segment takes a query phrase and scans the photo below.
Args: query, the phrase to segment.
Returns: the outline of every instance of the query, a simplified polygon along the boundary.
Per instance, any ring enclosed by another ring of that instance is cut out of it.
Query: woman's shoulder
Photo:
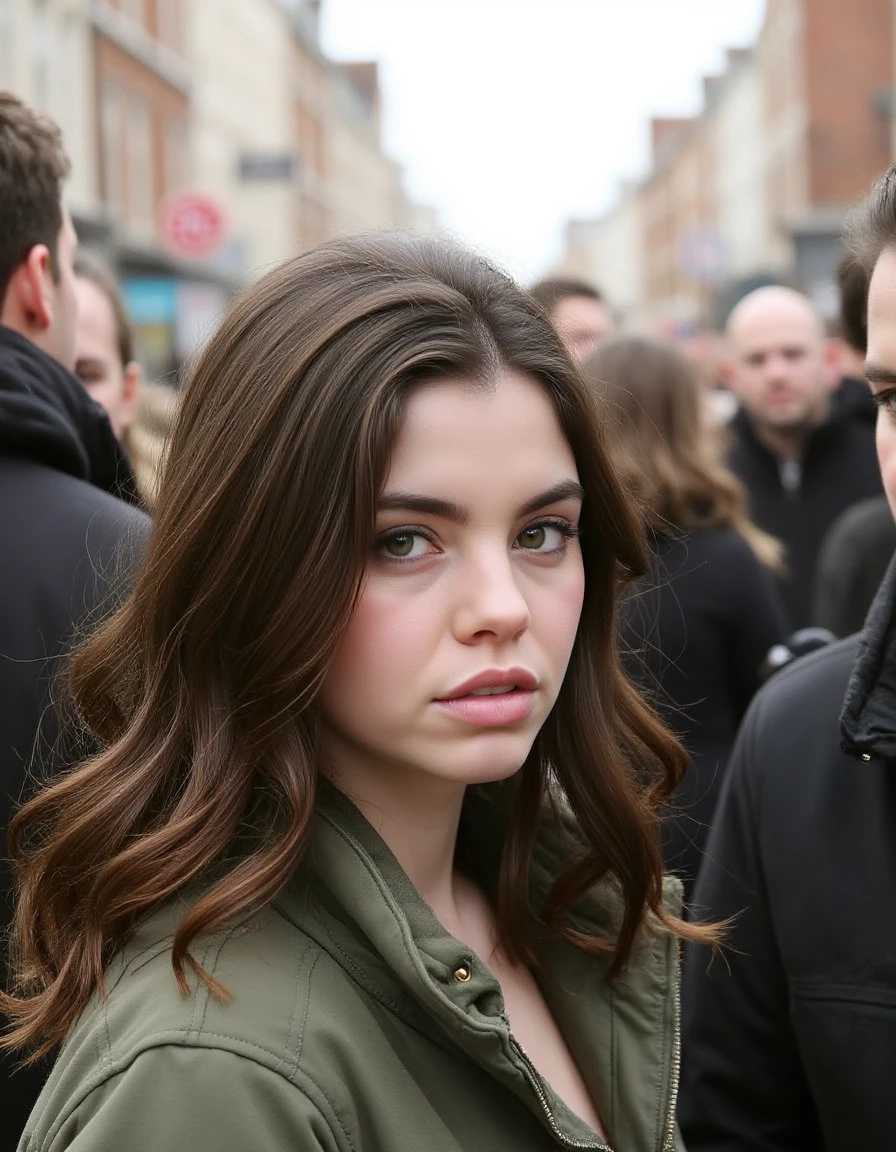
[[[229,1088],[241,1097],[245,1078],[268,1080],[268,1092],[287,1092],[297,1108],[315,1095],[315,1086],[300,1066],[303,1044],[309,1030],[338,1012],[338,1003],[345,995],[346,977],[310,936],[271,905],[245,924],[232,926],[203,938],[192,950],[195,961],[226,990],[222,998],[188,970],[190,992],[180,993],[171,963],[174,931],[186,907],[170,904],[150,916],[107,969],[104,994],[96,994],[67,1039],[32,1116],[29,1148],[48,1147],[54,1127],[84,1120],[72,1118],[96,1108],[114,1088],[124,1100],[142,1083],[151,1068],[154,1075],[181,1064],[191,1086],[186,1091],[208,1099]]]

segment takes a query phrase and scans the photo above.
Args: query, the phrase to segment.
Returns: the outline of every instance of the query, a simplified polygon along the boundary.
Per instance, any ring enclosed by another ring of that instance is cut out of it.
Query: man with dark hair
[[[530,289],[530,293],[542,307],[572,357],[577,361],[583,361],[613,329],[613,318],[601,292],[590,284],[577,279],[556,277],[541,280]]]
[[[896,548],[896,525],[884,494],[858,502],[846,510],[833,522],[824,539],[818,556],[814,594],[813,623],[829,630],[836,636],[845,637],[860,629]],[[872,420],[876,418],[876,410],[864,378],[864,364],[867,341],[867,309],[868,275],[852,253],[847,253],[838,266],[838,283],[840,291],[840,333],[845,352],[841,354],[841,388],[863,415],[870,407]]]
[[[892,1072],[896,1061],[896,795],[896,565],[891,565],[861,633],[794,662],[759,693],[747,714],[726,777],[694,895],[695,915],[729,922],[724,956],[713,958],[697,947],[687,957],[683,995],[683,1069],[679,1117],[688,1152],[892,1152],[896,1122]],[[878,462],[891,509],[896,509],[896,166],[874,188],[855,225],[855,244],[870,277],[866,374],[879,407],[876,438]]]
[[[867,341],[867,308],[868,276],[861,264],[852,253],[847,252],[840,260],[837,271],[837,281],[839,293],[839,316],[841,337],[851,355],[846,364],[846,371],[841,367],[842,374],[855,378],[861,378]]]
[[[59,685],[54,681],[79,629],[107,608],[114,597],[114,575],[123,570],[146,533],[146,517],[120,497],[133,500],[135,489],[132,471],[104,413],[72,374],[77,310],[72,262],[77,241],[71,219],[62,202],[62,187],[70,167],[57,126],[9,93],[0,91],[0,534],[0,831],[2,835],[30,777],[60,767],[68,740],[55,721]],[[15,1071],[9,1058],[0,1061],[0,1152],[12,1152],[42,1083],[46,1068]],[[4,854],[0,867],[0,931],[4,930],[12,911],[12,884]],[[5,963],[0,963],[0,978],[6,981]]]

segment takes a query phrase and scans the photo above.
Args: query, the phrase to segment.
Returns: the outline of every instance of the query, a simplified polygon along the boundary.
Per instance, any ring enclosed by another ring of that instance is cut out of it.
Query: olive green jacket
[[[538,1074],[509,1030],[498,981],[484,963],[442,928],[376,832],[347,800],[329,789],[314,820],[309,862],[273,904],[247,924],[207,937],[194,954],[233,996],[221,1004],[201,984],[186,998],[178,993],[171,970],[171,935],[184,906],[167,906],[148,919],[109,967],[105,999],[96,998],[72,1030],[19,1145],[30,1152],[305,1152],[518,1152],[564,1148],[607,1148],[590,1127],[570,1111]],[[639,948],[625,975],[607,984],[604,964],[561,942],[549,946],[544,994],[591,1092],[615,1152],[681,1152],[674,1119],[679,1057],[676,941],[658,932]],[[576,911],[577,925],[608,932],[619,902],[607,899]],[[532,873],[556,871],[561,849],[547,845]]]

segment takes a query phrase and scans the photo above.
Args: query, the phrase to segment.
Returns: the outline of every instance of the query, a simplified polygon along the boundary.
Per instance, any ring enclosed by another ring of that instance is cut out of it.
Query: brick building
[[[723,74],[705,79],[703,109],[692,120],[653,121],[653,152],[647,176],[625,194],[628,214],[640,217],[641,283],[635,293],[627,276],[628,313],[637,321],[667,328],[720,319],[737,294],[762,280],[786,278],[805,287],[826,312],[835,308],[834,271],[840,252],[840,232],[846,212],[893,159],[896,122],[896,4],[893,0],[856,0],[846,8],[836,0],[768,0],[757,44],[729,51]],[[590,249],[592,278],[602,283],[612,299],[615,279],[627,279],[621,264],[598,262],[612,251],[603,243]],[[561,265],[583,266],[583,252],[569,244]],[[583,236],[581,220],[569,239]]]

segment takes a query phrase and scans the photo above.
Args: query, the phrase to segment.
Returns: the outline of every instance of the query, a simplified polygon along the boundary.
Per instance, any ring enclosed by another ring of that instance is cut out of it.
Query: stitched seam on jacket
[[[666,1120],[666,1110],[663,1106],[665,1090],[671,1091],[671,1059],[673,1055],[675,1022],[673,997],[675,993],[674,984],[676,977],[671,952],[677,949],[677,942],[669,935],[664,935],[662,955],[657,958],[664,975],[664,1010],[663,1014],[662,1057],[660,1061],[656,1093],[656,1129],[657,1147],[661,1147],[665,1136]],[[672,1033],[671,1048],[666,1038]]]
[[[300,1063],[305,1031],[310,1006],[312,974],[319,958],[319,951],[312,960],[306,981],[299,980],[299,975],[311,945],[309,940],[299,957],[296,970],[295,985],[292,1008],[284,1051],[274,1071],[280,1073],[287,1065],[287,1058],[297,1040],[297,1049],[288,1062],[290,1067],[289,1077],[291,1080]],[[298,1016],[298,1007],[303,985],[305,990],[305,1000],[301,1026],[296,1035],[296,1024]]]
[[[214,957],[214,961],[208,969],[213,974],[217,968],[221,953],[233,934],[232,930],[226,934],[220,941]],[[203,1003],[202,1017],[197,1028],[197,1038],[204,1028],[208,1010],[211,999],[211,991],[205,986],[205,995]],[[205,955],[208,956],[211,951],[212,945],[210,944]],[[204,962],[203,967],[207,967]]]
[[[429,1042],[434,1043],[449,1055],[456,1056],[458,1052],[464,1053],[463,1046],[451,1038],[447,1031],[422,1010],[429,1027],[424,1027],[400,1005],[381,995],[375,988],[368,984],[362,973],[353,966],[350,959],[332,936],[324,923],[320,920],[322,929],[332,942],[334,947],[346,960],[348,966],[347,975],[358,984],[361,989],[393,1014],[415,1033]],[[523,1075],[509,1056],[512,1068],[517,1075]],[[504,1037],[502,1044],[507,1055],[507,1041]],[[490,1032],[494,1030],[483,1025],[483,1031]]]
[[[858,985],[839,983],[821,983],[817,985],[808,982],[794,981],[790,985],[792,999],[798,1002],[852,1005],[883,1008],[892,1011],[896,1006],[896,991],[873,985],[862,987]]]
[[[458,1050],[463,1051],[462,1047],[448,1036],[445,1028],[434,1021],[427,1014],[425,1019],[433,1025],[429,1028],[424,1028],[406,1011],[402,1005],[381,994],[366,978],[361,970],[357,968],[330,932],[323,920],[315,913],[322,929],[345,961],[347,974],[358,984],[361,989],[397,1017],[408,1027],[428,1041],[435,1043],[448,1053],[454,1055]],[[483,1025],[483,1031],[491,1032],[493,1029]],[[465,1020],[474,1028],[473,1024],[465,1015]]]
[[[314,907],[311,911],[322,930],[343,960],[345,968],[362,988],[385,1006],[404,1018],[399,1004],[380,992],[345,950],[331,932],[323,916],[318,908]]]
[[[208,989],[200,980],[193,996],[193,1001],[190,1019],[184,1037],[189,1040],[194,1034],[199,1037],[199,1030],[196,1026],[196,1018],[200,1008],[203,990],[207,993],[203,1003],[203,1020],[207,1003]],[[201,963],[202,968],[207,968],[207,960],[212,946],[211,942],[207,942],[202,954]]]
[[[436,985],[409,945],[408,937],[410,930],[406,920],[395,913],[397,905],[391,891],[365,850],[337,824],[332,821],[325,813],[321,813],[321,817],[353,851],[361,862],[366,872],[384,898],[386,904],[393,916],[401,940],[409,959],[420,971],[427,983]]]
[[[610,1110],[611,1114],[610,1121],[611,1130],[615,1130],[617,1126],[617,1096],[616,1073],[618,1054],[617,1048],[618,1044],[615,1004],[615,989],[610,986],[609,993],[610,1027]]]
[[[189,1041],[184,1033],[175,1033],[175,1037],[167,1033],[159,1033],[145,1038],[125,1056],[117,1060],[109,1060],[104,1070],[86,1081],[81,1092],[55,1120],[45,1134],[45,1138],[39,1146],[33,1140],[28,1144],[28,1149],[51,1148],[59,1132],[68,1119],[76,1113],[87,1100],[91,1094],[117,1075],[125,1074],[141,1054],[166,1047],[197,1049],[205,1048],[229,1054],[239,1059],[248,1060],[288,1083],[295,1090],[301,1092],[310,1100],[307,1092],[290,1077],[286,1077],[267,1062],[233,1048]],[[327,1103],[349,1149],[356,1148],[328,1095],[307,1072],[301,1071],[301,1075],[316,1089]],[[273,1058],[279,1058],[278,1053],[246,1038],[220,1033],[205,1032],[204,1037],[228,1040],[265,1054]]]

